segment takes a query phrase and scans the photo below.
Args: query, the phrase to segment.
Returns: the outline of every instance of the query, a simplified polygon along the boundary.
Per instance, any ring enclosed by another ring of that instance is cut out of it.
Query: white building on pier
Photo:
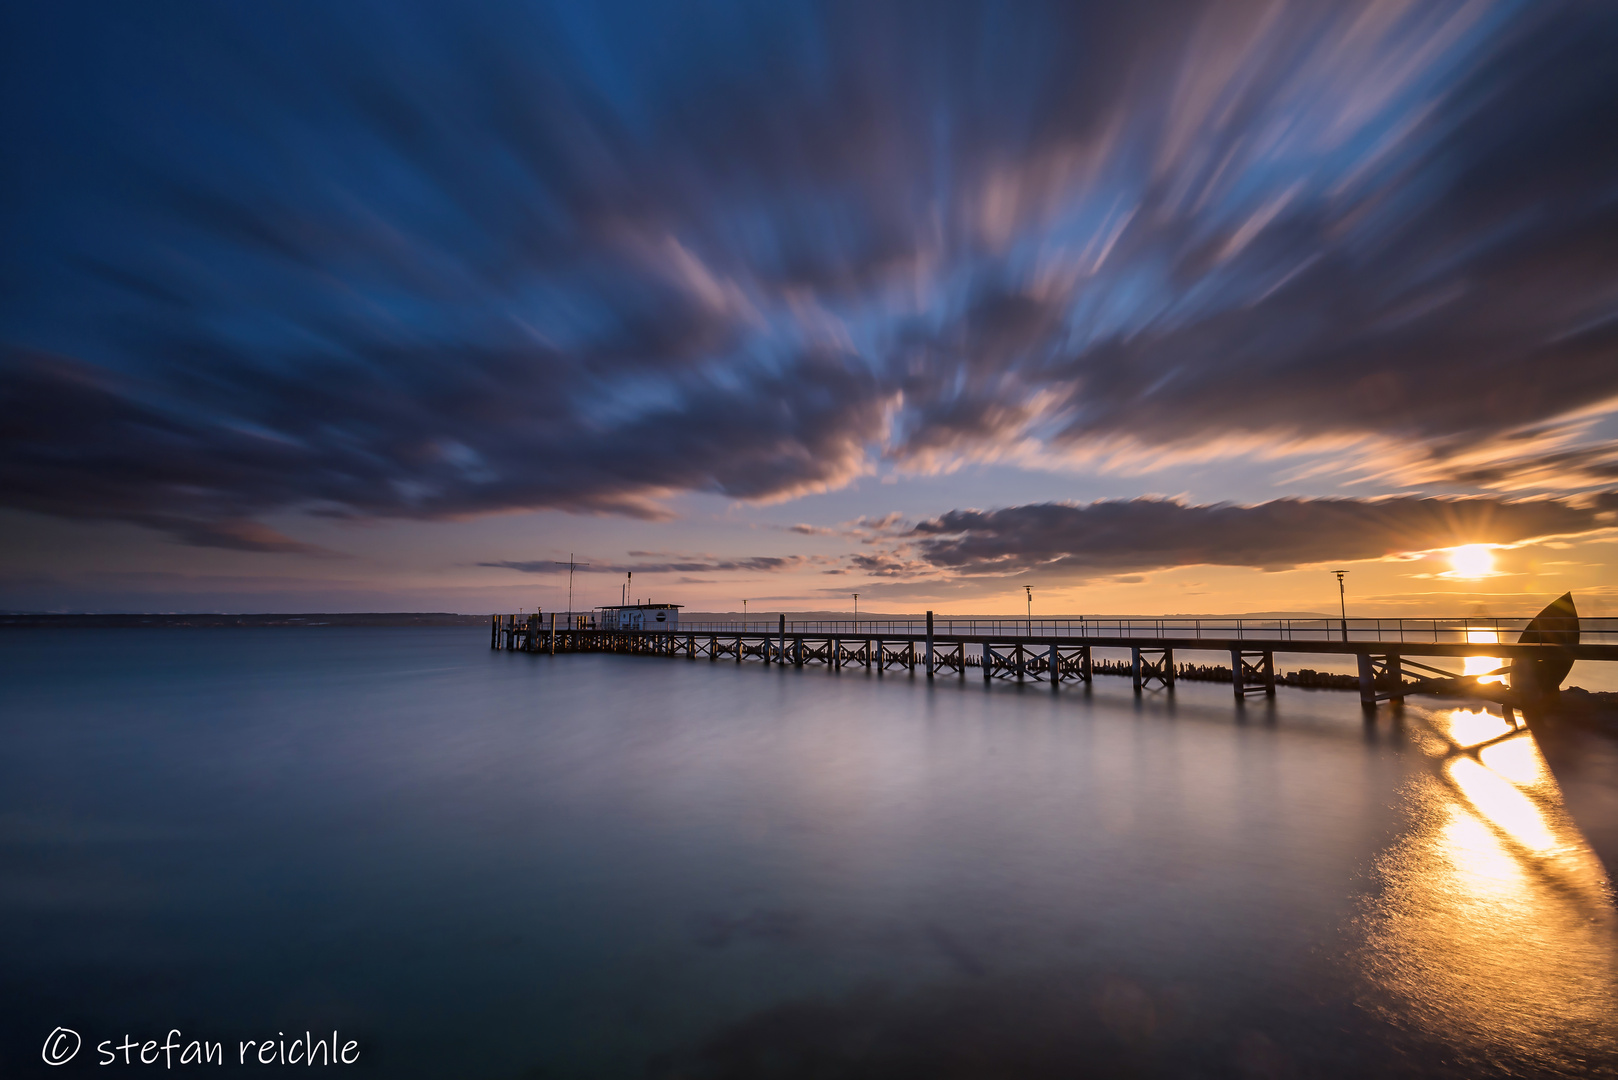
[[[597,609],[599,613],[598,627],[603,630],[674,630],[678,628],[678,611],[682,605],[661,603],[657,604],[644,604],[602,607]]]

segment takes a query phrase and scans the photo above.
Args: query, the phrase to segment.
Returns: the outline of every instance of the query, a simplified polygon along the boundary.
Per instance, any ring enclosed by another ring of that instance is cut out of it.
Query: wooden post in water
[[[1358,677],[1360,698],[1362,709],[1368,712],[1374,712],[1376,706],[1373,662],[1371,656],[1365,653],[1360,653],[1356,655],[1358,667]]]
[[[1132,667],[1133,689],[1136,694],[1140,694],[1142,690],[1142,664],[1141,651],[1138,646],[1132,646]]]
[[[991,649],[989,641],[984,641],[982,645],[982,664],[984,681],[987,682],[991,680]]]
[[[1230,652],[1232,677],[1235,700],[1241,701],[1245,700],[1242,660],[1242,654],[1240,648],[1232,648]]]
[[[550,654],[554,657],[556,650],[556,614],[553,610],[550,617],[550,627],[549,642]]]
[[[929,610],[926,615],[925,669],[928,678],[932,678],[934,674],[933,638],[934,632],[934,616],[933,611]]]

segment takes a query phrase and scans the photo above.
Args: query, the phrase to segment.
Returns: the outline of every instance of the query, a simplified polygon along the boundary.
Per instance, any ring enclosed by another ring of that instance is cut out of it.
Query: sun
[[[1489,576],[1494,570],[1494,557],[1490,546],[1483,544],[1471,544],[1453,548],[1450,553],[1451,562],[1455,576],[1465,578],[1479,578]]]

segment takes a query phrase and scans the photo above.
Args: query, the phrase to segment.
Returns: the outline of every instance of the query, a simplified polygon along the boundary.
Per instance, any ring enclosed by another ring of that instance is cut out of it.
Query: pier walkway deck
[[[1498,683],[1482,681],[1508,672],[1511,662],[1618,661],[1618,618],[1567,618],[1565,631],[1577,631],[1579,644],[1523,643],[1517,640],[1534,620],[1529,618],[1179,619],[1069,618],[1047,619],[935,619],[930,611],[924,619],[790,622],[782,614],[773,622],[702,623],[657,630],[596,629],[555,616],[494,615],[491,627],[491,648],[540,653],[610,652],[771,664],[843,666],[965,676],[969,667],[980,670],[983,678],[1045,681],[1055,689],[1068,682],[1090,683],[1095,671],[1094,649],[1129,649],[1134,690],[1174,689],[1177,653],[1216,653],[1228,659],[1234,697],[1276,693],[1275,653],[1355,656],[1361,701],[1366,707],[1420,693],[1474,694],[1512,707],[1520,696]],[[1497,657],[1508,666],[1477,674],[1455,673],[1411,658]]]

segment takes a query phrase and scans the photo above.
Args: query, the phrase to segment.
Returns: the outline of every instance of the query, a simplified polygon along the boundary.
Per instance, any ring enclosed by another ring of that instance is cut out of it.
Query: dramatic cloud
[[[773,557],[762,556],[741,559],[701,561],[649,562],[625,564],[592,564],[577,567],[580,572],[623,574],[628,573],[655,574],[676,573],[733,572],[761,572],[772,573],[793,570],[808,565],[829,560],[824,558],[797,556]],[[480,561],[477,566],[515,570],[526,573],[566,573],[569,568],[568,564],[550,560],[528,561]]]
[[[1618,454],[1609,425],[1618,396],[1618,89],[1618,12],[1602,5],[1427,2],[1232,4],[777,4],[720,11],[659,4],[296,4],[186,8],[24,5],[7,17],[0,290],[0,504],[59,516],[134,520],[195,544],[298,551],[253,518],[288,508],[341,516],[442,518],[535,506],[658,517],[675,491],[766,501],[841,486],[884,461],[930,470],[973,458],[1090,461],[1139,468],[1180,457],[1354,445],[1357,470],[1448,490],[1607,488]]]
[[[1470,543],[1511,544],[1544,537],[1578,535],[1618,527],[1618,492],[1572,500],[1540,499],[1509,501],[1497,498],[1281,499],[1256,505],[1192,505],[1165,499],[1099,501],[1084,505],[1053,503],[1009,507],[995,511],[955,510],[914,527],[915,551],[930,569],[959,574],[1006,574],[1033,571],[1060,577],[1092,577],[1188,565],[1211,564],[1279,570],[1322,562],[1366,560]]]

